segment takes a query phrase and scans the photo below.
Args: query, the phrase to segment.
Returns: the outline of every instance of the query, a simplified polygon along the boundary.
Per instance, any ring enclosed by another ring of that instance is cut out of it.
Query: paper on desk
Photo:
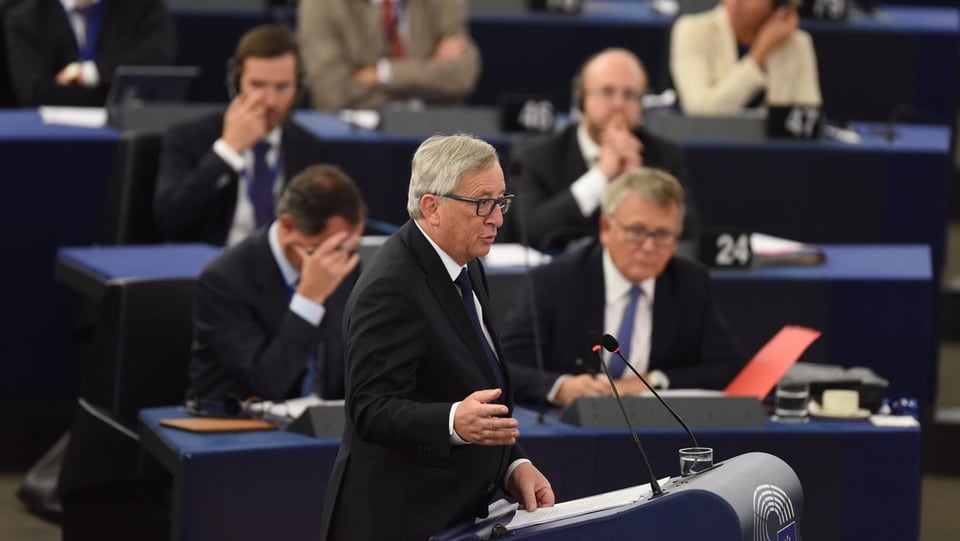
[[[107,113],[104,108],[86,107],[41,106],[38,111],[44,124],[52,124],[93,128],[98,128],[106,125]]]
[[[771,391],[778,381],[799,358],[812,342],[821,335],[819,331],[805,327],[786,325],[762,347],[724,390],[728,396],[754,396],[761,400]]]
[[[483,260],[485,266],[490,267],[519,267],[528,265],[533,266],[538,266],[549,262],[551,258],[549,255],[531,248],[526,247],[521,244],[513,243],[492,244],[490,251]]]
[[[879,427],[892,427],[907,428],[920,426],[919,422],[913,417],[909,415],[872,415],[870,418],[871,423]]]
[[[322,399],[316,395],[312,394],[308,396],[280,402],[264,401],[251,403],[247,408],[251,413],[258,414],[265,414],[277,417],[285,417],[295,419],[302,415],[307,408],[318,405],[343,405],[345,400],[326,400]]]
[[[518,529],[604,510],[628,505],[651,496],[652,492],[649,484],[645,484],[626,488],[578,499],[558,503],[551,507],[540,508],[533,512],[518,510],[508,524],[504,525],[511,530]],[[668,482],[669,476],[659,480],[660,485]]]

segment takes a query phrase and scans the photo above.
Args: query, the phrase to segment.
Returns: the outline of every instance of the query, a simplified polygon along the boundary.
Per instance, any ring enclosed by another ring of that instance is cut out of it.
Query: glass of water
[[[773,420],[780,422],[806,422],[808,419],[808,407],[810,395],[809,384],[805,382],[791,381],[781,381],[777,386],[775,392],[775,406]]]
[[[712,467],[713,463],[713,449],[705,447],[692,447],[679,449],[680,471],[682,477],[687,477],[699,473]]]

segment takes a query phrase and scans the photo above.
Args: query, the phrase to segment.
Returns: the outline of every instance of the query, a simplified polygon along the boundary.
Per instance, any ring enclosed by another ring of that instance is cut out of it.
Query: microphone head
[[[602,338],[601,333],[595,330],[588,330],[586,333],[586,340],[589,346],[593,351],[597,351],[601,345]]]
[[[615,352],[620,349],[619,343],[616,338],[609,334],[605,334],[600,338],[600,342],[604,348],[609,352]]]

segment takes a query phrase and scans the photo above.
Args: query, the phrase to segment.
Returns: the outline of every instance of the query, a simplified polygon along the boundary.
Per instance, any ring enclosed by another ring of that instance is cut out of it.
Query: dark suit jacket
[[[572,124],[558,134],[535,139],[516,148],[511,155],[512,188],[517,194],[516,204],[520,207],[506,215],[508,221],[504,237],[505,241],[522,242],[519,220],[525,219],[527,226],[528,245],[537,248],[563,248],[570,240],[585,236],[597,236],[598,230],[599,209],[587,218],[583,216],[569,188],[571,184],[588,171],[577,140],[577,124]],[[643,165],[664,170],[674,175],[684,187],[686,194],[686,210],[683,238],[692,239],[699,235],[699,217],[683,151],[676,144],[655,136],[641,128],[635,132],[643,145]]]
[[[209,264],[201,274],[195,290],[193,351],[189,371],[190,382],[188,394],[211,399],[222,399],[231,396],[241,399],[254,395],[270,400],[299,397],[307,360],[316,355],[319,348],[323,350],[320,392],[324,398],[340,398],[344,396],[343,371],[342,318],[347,297],[359,274],[359,270],[348,276],[325,302],[326,313],[319,327],[315,327],[289,309],[291,293],[271,252],[268,240],[268,228],[262,228],[238,244],[227,249]]]
[[[174,61],[176,44],[173,22],[164,2],[157,0],[103,0],[102,17],[96,47],[95,60],[100,77],[99,87],[61,86],[55,83],[55,75],[69,63],[78,60],[78,49],[74,32],[59,0],[27,0],[11,10],[5,21],[5,34],[9,68],[15,92],[21,106],[52,105],[103,106],[114,71],[119,65],[157,65],[170,64]]]
[[[483,515],[511,462],[524,456],[521,446],[450,445],[448,423],[451,405],[480,389],[494,388],[498,385],[455,286],[435,251],[413,222],[408,222],[379,249],[360,278],[347,303],[345,322],[347,424],[328,488],[323,518],[325,540],[423,540],[449,525]],[[485,273],[478,260],[468,266],[498,357],[503,358],[491,316]],[[512,406],[509,379],[503,403]]]
[[[176,242],[203,242],[220,245],[225,245],[235,212],[239,175],[213,151],[213,144],[222,135],[223,113],[204,117],[173,126],[166,132],[161,152],[154,205],[154,212],[157,226],[165,240]],[[323,146],[319,139],[289,119],[282,127],[281,154],[283,179],[286,184],[297,174],[310,165],[324,161]]]
[[[668,375],[672,388],[723,388],[745,364],[747,359],[742,347],[711,298],[708,274],[701,265],[675,256],[657,278],[655,285],[649,370],[658,369]],[[532,271],[543,356],[546,373],[542,378],[543,392],[547,392],[560,374],[578,374],[586,372],[585,363],[589,363],[600,373],[597,356],[589,349],[585,337],[587,330],[603,330],[605,296],[601,245],[595,243],[574,251],[549,264]],[[537,402],[540,388],[534,358],[533,321],[527,295],[520,291],[505,323],[502,342],[519,401]]]

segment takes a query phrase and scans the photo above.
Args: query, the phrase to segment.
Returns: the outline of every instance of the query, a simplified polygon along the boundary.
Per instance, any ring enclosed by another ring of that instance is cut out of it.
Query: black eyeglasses
[[[462,196],[454,194],[433,194],[441,197],[476,204],[476,212],[477,216],[489,216],[493,211],[495,207],[499,207],[502,214],[506,214],[509,210],[515,195],[511,194],[506,194],[502,197],[498,198],[474,198]]]
[[[612,215],[608,215],[609,219],[624,231],[626,238],[630,241],[639,244],[643,244],[648,237],[653,240],[655,246],[659,248],[666,248],[671,246],[678,241],[679,236],[672,231],[663,229],[649,230],[643,226],[638,225],[634,226],[625,225]]]

